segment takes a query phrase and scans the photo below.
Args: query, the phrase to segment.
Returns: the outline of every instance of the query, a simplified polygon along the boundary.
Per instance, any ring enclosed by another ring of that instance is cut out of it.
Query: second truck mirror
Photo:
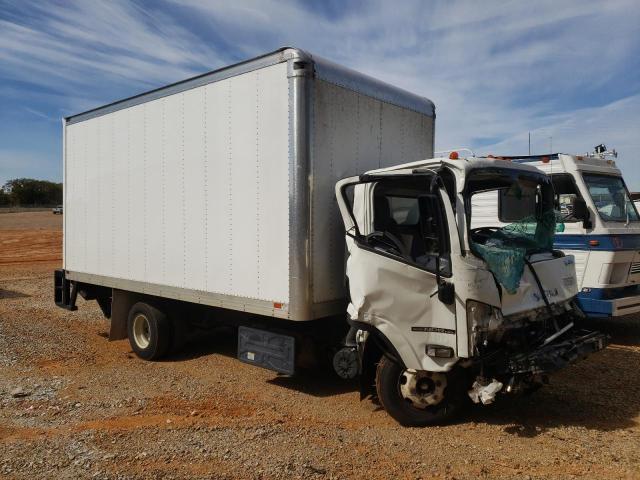
[[[593,227],[590,220],[589,211],[587,207],[586,203],[583,199],[579,198],[574,198],[572,202],[572,216],[575,218],[583,221],[583,228],[588,229]]]
[[[572,205],[572,216],[577,219],[583,220],[588,219],[588,212],[587,207],[585,201],[579,198],[573,198]]]

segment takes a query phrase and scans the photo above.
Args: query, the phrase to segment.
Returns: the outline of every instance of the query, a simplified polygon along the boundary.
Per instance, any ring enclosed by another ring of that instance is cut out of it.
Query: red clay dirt
[[[401,428],[371,400],[360,401],[357,386],[321,372],[290,378],[235,361],[235,340],[231,334],[218,332],[189,345],[184,351],[161,362],[145,362],[134,356],[127,341],[108,342],[108,325],[94,302],[79,301],[79,310],[71,313],[53,305],[52,271],[61,265],[61,217],[46,212],[0,214],[0,478],[243,478],[360,478],[373,479],[460,478],[640,478],[640,318],[594,324],[612,334],[614,342],[608,349],[552,377],[552,383],[529,397],[503,397],[492,406],[474,408],[453,425],[422,429]]]
[[[0,213],[0,265],[21,263],[50,262],[62,262],[62,215],[55,215],[48,211],[37,211],[39,212]]]

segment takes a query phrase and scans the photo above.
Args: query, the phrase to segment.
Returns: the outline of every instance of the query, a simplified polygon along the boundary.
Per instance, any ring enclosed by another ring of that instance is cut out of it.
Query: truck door
[[[456,314],[453,296],[450,238],[444,202],[450,200],[437,189],[435,194],[428,194],[430,178],[422,176],[398,176],[369,182],[366,188],[357,188],[354,197],[354,210],[361,212],[357,221],[352,217],[354,226],[347,236],[349,255],[347,266],[350,294],[349,314],[352,320],[374,326],[394,346],[408,369],[440,371],[455,362],[456,342]],[[427,352],[437,347],[440,355],[430,357]]]
[[[586,203],[573,175],[566,173],[550,174],[563,228],[562,231],[557,231],[554,242],[554,247],[574,256],[579,291],[581,291],[587,265],[589,261],[590,251],[584,248],[575,249],[570,247],[581,246],[584,242],[585,236],[590,229],[585,228],[585,219],[587,224],[591,222],[590,218],[582,218],[574,213],[574,205],[579,202]],[[599,263],[597,269],[598,275],[601,271]],[[581,178],[577,179],[582,182]]]

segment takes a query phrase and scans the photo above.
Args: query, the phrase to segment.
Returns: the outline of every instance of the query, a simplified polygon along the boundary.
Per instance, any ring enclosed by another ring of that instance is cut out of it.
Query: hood
[[[563,303],[571,299],[578,293],[574,257],[569,255],[552,259],[550,255],[540,255],[544,258],[533,257],[530,262],[538,277],[550,304]],[[502,302],[502,315],[507,316],[544,307],[545,303],[535,278],[529,267],[525,266],[519,285],[515,293],[510,294],[503,289]]]

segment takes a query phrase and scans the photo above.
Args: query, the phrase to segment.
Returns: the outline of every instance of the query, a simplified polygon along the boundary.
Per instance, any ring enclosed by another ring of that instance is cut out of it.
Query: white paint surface
[[[66,141],[65,269],[123,279],[285,303],[289,302],[288,95],[287,64],[276,65],[67,126]]]

